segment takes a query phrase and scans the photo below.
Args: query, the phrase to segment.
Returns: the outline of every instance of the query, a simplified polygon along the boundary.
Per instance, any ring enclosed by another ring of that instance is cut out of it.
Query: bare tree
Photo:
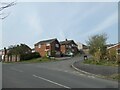
[[[8,8],[16,4],[16,2],[14,1],[12,2],[7,3],[3,2],[0,2],[0,19],[4,19],[10,14],[8,13],[4,13],[3,11]]]

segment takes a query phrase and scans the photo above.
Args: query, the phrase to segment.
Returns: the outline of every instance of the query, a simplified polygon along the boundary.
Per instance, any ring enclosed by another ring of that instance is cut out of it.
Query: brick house
[[[60,43],[61,47],[61,53],[64,55],[68,55],[70,53],[76,54],[78,51],[77,44],[72,40],[68,40],[66,39],[65,41],[61,41]]]
[[[109,47],[106,48],[110,51],[108,52],[112,52],[114,49],[116,52],[116,54],[120,54],[120,43],[118,43]]]
[[[55,38],[56,39],[52,39],[41,41],[39,42],[34,45],[35,47],[35,52],[38,52],[39,53],[41,57],[48,56],[54,56],[52,57],[60,56],[60,45],[59,41]]]
[[[84,53],[88,54],[89,52],[89,47],[86,45],[79,42],[75,43],[79,46],[78,47],[79,52],[84,54]]]
[[[110,54],[114,54],[118,57],[117,58],[119,61],[120,63],[120,42],[118,43],[113,45],[109,47],[107,47],[108,53]]]

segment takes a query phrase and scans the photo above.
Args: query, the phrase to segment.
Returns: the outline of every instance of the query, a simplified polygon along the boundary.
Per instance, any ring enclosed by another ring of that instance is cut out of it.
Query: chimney
[[[68,41],[66,38],[65,41]]]
[[[7,52],[6,47],[4,47],[4,53],[6,56]]]

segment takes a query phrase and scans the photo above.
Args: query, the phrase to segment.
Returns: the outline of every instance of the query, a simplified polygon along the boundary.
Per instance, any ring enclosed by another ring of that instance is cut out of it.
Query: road
[[[65,60],[53,62],[41,63],[31,63],[24,64],[26,63],[7,64],[3,64],[3,85],[2,83],[3,88],[118,88],[118,83],[114,81],[106,80],[90,76],[87,76],[81,73],[76,71],[72,68],[70,66],[73,62],[78,61],[81,59],[77,57],[75,57],[68,60]]]

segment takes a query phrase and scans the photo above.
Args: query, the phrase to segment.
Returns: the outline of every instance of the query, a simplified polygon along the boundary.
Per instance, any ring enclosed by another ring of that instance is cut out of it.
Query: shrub
[[[27,60],[35,58],[39,58],[40,57],[39,53],[35,52],[33,53],[24,54],[20,55],[20,60]]]

